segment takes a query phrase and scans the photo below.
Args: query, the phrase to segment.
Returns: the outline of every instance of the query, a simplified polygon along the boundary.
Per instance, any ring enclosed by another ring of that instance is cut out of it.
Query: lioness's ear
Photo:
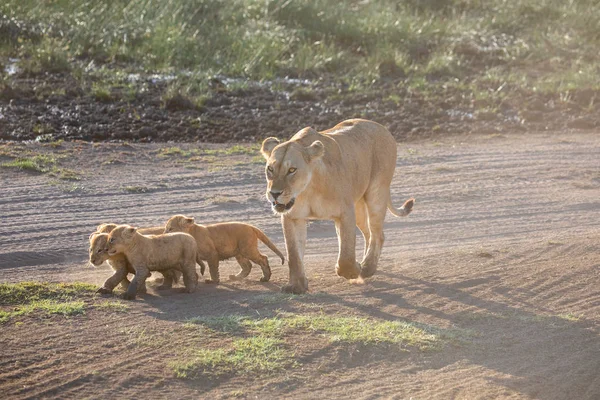
[[[309,156],[309,161],[312,161],[317,159],[323,156],[325,150],[324,146],[322,142],[318,140],[315,140],[311,145],[306,148],[308,156]]]
[[[269,158],[273,150],[280,142],[277,138],[273,137],[269,137],[263,141],[261,149],[261,152],[264,158],[267,159]]]
[[[190,225],[195,223],[195,220],[192,216],[191,218],[187,218],[185,219],[185,223]]]

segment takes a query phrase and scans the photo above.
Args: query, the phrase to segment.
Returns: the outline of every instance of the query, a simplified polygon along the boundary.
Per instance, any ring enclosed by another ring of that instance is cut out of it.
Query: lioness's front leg
[[[305,293],[308,289],[308,281],[305,274],[303,263],[303,259],[306,241],[307,231],[307,224],[305,219],[292,219],[282,215],[282,223],[288,259],[289,269],[289,280],[288,284],[282,287],[282,291],[288,293],[300,294]]]
[[[135,271],[135,275],[130,284],[127,291],[124,293],[123,298],[127,300],[134,300],[138,291],[143,287],[145,289],[145,282],[149,275],[150,275],[150,271],[144,266],[134,266]]]
[[[119,267],[114,270],[114,274],[110,277],[104,282],[103,286],[96,291],[97,293],[106,294],[110,294],[117,285],[124,280],[126,280],[128,272],[126,267],[122,266],[124,267]]]
[[[336,273],[341,276],[347,279],[357,279],[361,270],[360,264],[356,262],[355,254],[356,236],[355,225],[356,227],[356,218],[354,212],[354,208],[351,206],[349,211],[342,215],[339,219],[335,219],[335,223],[339,246],[338,260],[336,268]]]

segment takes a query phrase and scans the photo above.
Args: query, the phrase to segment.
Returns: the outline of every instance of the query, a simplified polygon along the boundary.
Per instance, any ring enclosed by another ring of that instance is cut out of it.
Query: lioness
[[[372,121],[354,119],[345,121],[326,131],[319,132],[309,127],[302,129],[289,140],[282,143],[274,137],[265,139],[262,145],[261,152],[266,160],[267,199],[271,202],[274,212],[280,214],[284,233],[289,265],[289,282],[281,291],[300,294],[309,290],[303,262],[307,231],[306,221],[310,219],[326,219],[335,221],[339,244],[339,251],[336,269],[337,274],[348,279],[371,276],[375,273],[384,240],[383,224],[387,209],[397,216],[406,216],[411,212],[415,199],[407,200],[400,209],[396,209],[391,203],[390,186],[396,164],[397,150],[395,140],[386,128]],[[355,258],[355,225],[360,229],[366,242],[363,261],[359,265]]]
[[[104,223],[97,226],[95,233],[104,233],[107,235],[94,237],[94,234],[90,235],[90,262],[97,267],[106,261],[115,272],[96,293],[109,294],[120,283],[121,288],[127,290],[130,282],[127,276],[129,273],[134,274],[134,271],[124,255],[120,254],[113,257],[109,257],[107,251],[108,244],[106,239],[109,234],[118,224],[108,223]],[[160,290],[171,288],[173,284],[178,282],[181,276],[180,272],[176,270],[159,271],[163,276],[163,283],[156,288]],[[165,227],[151,227],[149,228],[139,228],[138,232],[144,235],[154,235],[163,233]],[[205,265],[201,263],[201,272],[204,273]],[[120,281],[116,280],[124,275],[124,278]],[[146,287],[139,289],[145,292]]]
[[[176,269],[183,273],[184,284],[188,293],[194,292],[197,286],[198,278],[196,271],[196,240],[191,236],[184,233],[176,233],[147,236],[140,234],[135,227],[127,225],[120,225],[110,232],[108,239],[108,255],[112,257],[118,254],[123,254],[131,264],[135,272],[135,276],[124,295],[124,299],[134,299],[139,288],[141,288],[151,271],[158,270]]]
[[[168,220],[165,227],[165,233],[172,232],[185,232],[191,234],[197,241],[198,257],[208,262],[211,279],[207,279],[205,283],[219,283],[219,261],[235,257],[242,268],[237,275],[230,275],[229,279],[241,279],[248,276],[252,267],[251,261],[261,266],[262,272],[261,282],[269,282],[271,271],[267,257],[260,253],[257,246],[258,238],[268,247],[281,258],[283,265],[286,260],[281,252],[261,230],[251,225],[237,222],[206,225],[196,224],[194,219],[181,215],[175,215]]]

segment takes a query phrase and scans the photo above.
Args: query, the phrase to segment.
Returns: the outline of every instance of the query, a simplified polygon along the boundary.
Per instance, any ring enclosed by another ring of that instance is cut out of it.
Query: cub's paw
[[[269,282],[270,278],[270,275],[269,277],[265,276],[263,276],[260,278],[260,282]]]
[[[112,290],[111,290],[107,288],[102,287],[98,289],[97,289],[96,293],[103,294],[112,294]]]
[[[135,300],[136,295],[125,292],[122,296],[123,299],[126,300]]]
[[[217,284],[221,281],[219,280],[205,279],[205,283],[208,284]]]

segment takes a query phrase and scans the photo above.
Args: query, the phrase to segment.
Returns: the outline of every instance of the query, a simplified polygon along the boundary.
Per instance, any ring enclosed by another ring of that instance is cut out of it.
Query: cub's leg
[[[235,258],[241,267],[241,270],[235,275],[231,275],[230,274],[229,279],[234,280],[239,280],[247,277],[251,271],[252,267],[252,265],[250,261],[242,255],[238,254]]]
[[[366,256],[370,239],[370,233],[369,229],[368,222],[367,206],[364,200],[365,199],[361,199],[355,204],[356,224],[360,230],[363,235],[365,242],[363,254],[363,260],[365,256]]]
[[[144,266],[134,266],[136,272],[134,277],[129,286],[128,290],[124,293],[123,298],[127,300],[134,300],[138,291],[143,287],[145,287],[145,282],[149,275],[150,275],[150,271]]]
[[[257,247],[253,248],[250,254],[247,254],[247,257],[253,262],[257,264],[261,267],[263,275],[260,279],[261,282],[269,282],[271,275],[271,269],[269,264],[268,259],[265,255],[261,254]]]
[[[208,262],[210,277],[210,279],[206,279],[204,283],[211,284],[216,284],[220,282],[219,269],[219,260],[218,255],[214,255],[211,259],[207,260]]]
[[[178,271],[174,269],[167,269],[169,270],[160,271],[164,278],[163,279],[163,283],[156,288],[159,290],[163,290],[172,288],[173,284],[178,282],[181,275],[181,272]]]
[[[117,285],[125,281],[129,282],[127,279],[128,272],[126,267],[123,265],[117,267],[113,265],[114,274],[105,281],[101,288],[96,291],[96,293],[106,294],[110,294]]]
[[[183,274],[183,278],[184,284],[186,288],[186,292],[192,293],[196,290],[198,282],[198,275],[196,271],[196,263],[195,259],[194,259],[187,262],[182,263],[181,268]]]

